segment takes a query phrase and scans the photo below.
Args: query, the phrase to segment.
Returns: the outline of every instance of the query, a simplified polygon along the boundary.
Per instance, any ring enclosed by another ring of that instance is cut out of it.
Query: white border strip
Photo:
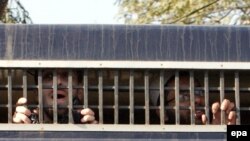
[[[225,125],[109,125],[97,124],[93,125],[85,124],[55,124],[57,125],[51,124],[0,124],[0,131],[94,131],[125,132],[226,132],[227,130],[227,126]]]
[[[49,60],[45,61],[23,60],[18,61],[16,60],[0,60],[0,68],[110,68],[139,69],[165,69],[163,68],[170,69],[228,69],[245,70],[249,70],[250,68],[250,62],[194,62],[188,61],[190,62],[180,61],[59,61]]]

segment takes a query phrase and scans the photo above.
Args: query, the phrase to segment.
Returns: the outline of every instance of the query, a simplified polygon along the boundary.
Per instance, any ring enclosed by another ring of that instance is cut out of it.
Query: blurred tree
[[[250,24],[250,0],[116,0],[116,3],[119,7],[119,19],[124,19],[125,23],[134,24],[150,24],[154,23],[165,24],[220,24],[231,25],[238,24],[236,25],[242,24],[246,24],[244,25]]]
[[[21,23],[25,24],[28,23],[32,23],[32,21],[30,17],[29,18],[29,14],[22,5],[19,1],[20,0],[0,0],[0,22],[7,23]]]

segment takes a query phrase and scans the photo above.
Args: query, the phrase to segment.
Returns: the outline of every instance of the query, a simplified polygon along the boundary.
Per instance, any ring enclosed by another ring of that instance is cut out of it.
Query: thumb
[[[18,106],[26,105],[27,103],[27,99],[23,97],[19,98],[16,104]]]
[[[36,114],[40,113],[39,112],[39,109],[37,108],[38,109],[33,109],[33,111],[32,112]]]
[[[202,114],[201,121],[202,119],[202,124],[207,124],[207,118],[205,114]]]

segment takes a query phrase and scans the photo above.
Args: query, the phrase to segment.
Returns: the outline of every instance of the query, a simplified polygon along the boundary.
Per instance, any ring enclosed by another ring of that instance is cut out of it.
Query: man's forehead
[[[44,70],[43,73],[53,73],[55,70],[57,74],[68,74],[69,72],[69,70],[65,69],[46,69],[48,70]],[[78,73],[76,71],[72,71],[72,74],[75,75]]]
[[[189,86],[190,81],[190,77],[188,76],[182,76],[180,77],[179,78],[179,85],[185,86],[185,85]],[[168,83],[168,86],[174,86],[175,84],[175,79],[171,79]],[[194,84],[195,86],[199,85],[199,84],[198,80],[194,79]]]
[[[68,70],[66,69],[48,69],[41,71],[44,72],[52,72],[56,71],[58,73],[64,72],[68,72]]]

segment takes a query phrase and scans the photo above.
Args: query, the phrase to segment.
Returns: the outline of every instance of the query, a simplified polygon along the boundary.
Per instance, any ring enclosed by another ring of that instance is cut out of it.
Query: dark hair
[[[29,70],[28,73],[32,75],[34,78],[35,83],[37,84],[38,82],[38,70]],[[78,81],[79,83],[83,81],[83,74],[82,70],[72,70],[76,72]]]

